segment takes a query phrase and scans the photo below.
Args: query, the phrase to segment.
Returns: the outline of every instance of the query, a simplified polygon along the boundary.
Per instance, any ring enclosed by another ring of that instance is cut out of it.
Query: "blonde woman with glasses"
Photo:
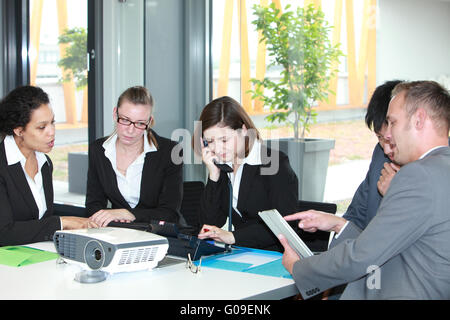
[[[162,221],[179,223],[181,218],[180,209],[182,198],[182,164],[174,164],[171,158],[171,153],[176,143],[168,139],[158,136],[151,128],[154,122],[153,114],[153,99],[150,93],[146,88],[138,86],[127,89],[119,98],[117,105],[113,111],[113,116],[116,126],[114,133],[110,136],[99,139],[89,146],[89,164],[86,199],[86,209],[91,220],[100,226],[107,226],[111,221],[122,222],[143,222]],[[112,208],[107,208],[109,202]]]

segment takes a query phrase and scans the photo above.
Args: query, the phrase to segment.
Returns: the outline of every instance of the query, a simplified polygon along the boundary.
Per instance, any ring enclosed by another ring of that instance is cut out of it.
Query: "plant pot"
[[[82,194],[86,194],[87,175],[88,167],[88,152],[70,152],[68,155],[68,188],[69,192],[73,193]]]
[[[335,140],[325,139],[319,139],[309,138],[301,140],[296,140],[292,138],[267,140],[267,145],[271,148],[279,150],[285,153],[289,158],[290,164],[298,178],[299,184],[299,200],[317,201],[322,202],[324,194],[328,166],[330,150],[334,148],[335,144]]]

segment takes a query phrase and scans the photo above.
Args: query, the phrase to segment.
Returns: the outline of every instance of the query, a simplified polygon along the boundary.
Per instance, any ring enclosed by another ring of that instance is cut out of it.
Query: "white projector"
[[[83,267],[87,266],[93,270],[100,270],[111,274],[121,272],[126,272],[153,269],[165,256],[168,249],[168,240],[164,237],[151,233],[132,229],[122,228],[105,227],[96,229],[66,230],[56,231],[53,238],[54,243],[57,253],[67,262],[81,265]]]

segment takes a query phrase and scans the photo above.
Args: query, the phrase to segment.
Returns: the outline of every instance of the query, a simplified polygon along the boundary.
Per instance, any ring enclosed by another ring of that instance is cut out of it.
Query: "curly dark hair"
[[[4,97],[0,102],[0,136],[13,135],[14,131],[13,130],[19,127],[25,127],[29,122],[31,117],[31,113],[42,105],[45,104],[49,104],[49,98],[46,92],[44,92],[41,88],[33,86],[22,86],[13,90]]]
[[[376,134],[381,130],[382,126],[385,122],[388,108],[391,97],[391,93],[394,88],[398,83],[402,82],[402,80],[392,80],[384,83],[376,88],[372,96],[368,105],[367,112],[365,117],[365,121],[369,129],[373,129]]]

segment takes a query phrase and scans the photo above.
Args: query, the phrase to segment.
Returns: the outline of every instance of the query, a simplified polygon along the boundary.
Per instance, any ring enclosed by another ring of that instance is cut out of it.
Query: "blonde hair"
[[[420,107],[424,108],[427,112],[428,115],[432,120],[437,130],[443,130],[448,134],[450,126],[450,92],[435,81],[415,81],[411,82],[404,82],[397,85],[392,92],[392,97],[393,97],[400,93],[405,92],[405,110],[410,118],[417,110]]]
[[[135,105],[139,104],[144,105],[148,105],[152,110],[154,103],[154,101],[152,96],[148,89],[142,86],[135,86],[129,88],[122,93],[119,97],[117,103],[117,112],[121,105],[126,101],[127,101]],[[151,129],[154,124],[154,118],[152,115],[147,130],[147,136],[149,141],[158,149],[158,144],[153,134]]]

